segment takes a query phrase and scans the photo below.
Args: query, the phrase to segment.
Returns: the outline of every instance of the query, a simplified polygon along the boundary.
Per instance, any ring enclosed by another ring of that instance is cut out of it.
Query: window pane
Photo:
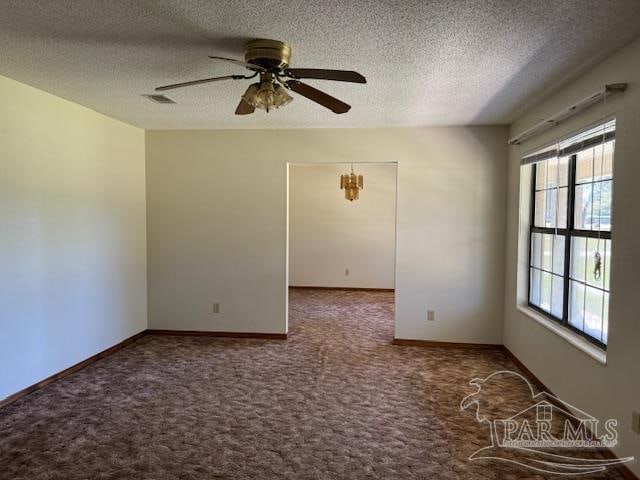
[[[593,184],[593,217],[590,222],[593,230],[611,231],[611,215],[612,181],[608,180]]]
[[[548,271],[552,271],[553,247],[553,235],[549,234],[542,234],[542,269]]]
[[[556,275],[552,275],[552,287],[551,310],[551,314],[560,319],[563,317],[563,292],[564,282],[563,277]]]
[[[604,287],[606,290],[610,290],[610,281],[611,259],[611,240],[605,240],[605,251],[603,261],[603,273],[602,275],[604,279]]]
[[[569,188],[566,187],[558,189],[558,198],[557,217],[557,228],[567,228],[567,209],[568,189]]]
[[[540,290],[541,284],[540,271],[532,268],[530,276],[530,302],[535,305],[540,305]]]
[[[542,247],[542,235],[538,233],[533,233],[531,240],[531,266],[534,266],[538,268],[542,267],[541,263]]]
[[[584,285],[573,281],[570,282],[569,305],[569,323],[573,326],[581,330],[583,329],[584,311],[585,289]]]
[[[559,189],[554,188],[544,191],[536,192],[536,211],[535,226],[551,228],[566,228],[567,200],[568,190],[567,186]],[[556,218],[559,223],[556,226]],[[541,214],[542,210],[544,210],[544,214]]]
[[[535,213],[534,224],[535,226],[544,227],[545,225],[545,207],[546,191],[535,192]]]
[[[557,184],[559,172],[558,167],[558,157],[554,157],[547,160],[547,175],[546,188],[555,188]]]
[[[552,272],[559,275],[564,275],[565,244],[565,237],[559,235],[553,237],[553,251],[552,268]]]
[[[587,230],[591,229],[592,209],[592,184],[587,184],[583,185],[577,185],[575,189],[575,205],[574,226],[576,229]]]
[[[555,227],[556,211],[556,189],[546,190],[545,220],[544,226],[549,227]]]
[[[568,176],[569,166],[569,156],[559,158],[559,185],[560,187],[564,186],[568,186],[568,182],[569,174]]]
[[[551,273],[541,272],[541,295],[539,307],[546,311],[549,312],[551,311],[551,301],[552,281],[552,277]]]
[[[578,237],[572,237],[571,262],[571,278],[606,290],[610,290],[611,249],[611,240],[605,239]],[[595,264],[595,252],[599,252],[601,256],[601,263],[600,278],[597,280],[594,274]]]
[[[575,212],[574,221],[576,229],[611,231],[611,210],[612,188],[612,180],[605,180],[594,183],[589,183],[580,185],[576,185],[575,198]]]
[[[609,140],[604,146],[604,157],[603,154],[603,146],[599,145],[593,148],[594,176],[594,180],[608,179],[612,178],[613,170],[613,158],[614,142]]]
[[[600,290],[586,286],[585,316],[584,327],[584,332],[590,335],[598,340],[602,339],[603,307],[603,299],[604,293]]]
[[[593,148],[576,153],[577,154],[576,169],[576,183],[588,182],[592,181],[594,164],[593,162],[594,152]]]
[[[608,337],[608,329],[609,307],[609,293],[604,293],[603,306],[603,323],[602,342],[607,345]]]
[[[571,254],[571,278],[585,282],[586,250],[586,238],[582,237],[572,237]]]
[[[613,167],[614,153],[615,141],[610,141],[605,144],[605,156],[604,161],[602,167],[602,178],[604,179],[608,178],[612,178],[613,174]]]
[[[536,163],[536,176],[535,189],[538,190],[544,189],[546,186],[546,178],[547,160]]]

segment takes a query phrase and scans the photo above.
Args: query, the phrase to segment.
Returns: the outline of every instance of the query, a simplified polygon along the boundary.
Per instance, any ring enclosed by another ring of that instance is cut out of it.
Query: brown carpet
[[[474,411],[458,409],[462,398],[475,390],[467,384],[474,377],[484,377],[497,370],[516,368],[501,352],[460,349],[393,346],[393,293],[379,292],[291,291],[289,341],[148,336],[127,348],[0,410],[0,479],[301,479],[494,479],[547,478],[506,463],[482,460],[471,462],[467,459],[475,450],[489,444],[489,428],[475,421]],[[526,396],[522,390],[505,389],[497,393],[500,403],[522,401]],[[619,478],[613,472],[587,478]]]

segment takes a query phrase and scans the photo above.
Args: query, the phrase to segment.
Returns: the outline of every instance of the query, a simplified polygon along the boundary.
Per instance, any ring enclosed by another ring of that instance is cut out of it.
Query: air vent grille
[[[151,101],[155,103],[166,104],[176,104],[176,102],[170,98],[165,95],[159,94],[151,94],[147,95],[142,95],[147,98]]]

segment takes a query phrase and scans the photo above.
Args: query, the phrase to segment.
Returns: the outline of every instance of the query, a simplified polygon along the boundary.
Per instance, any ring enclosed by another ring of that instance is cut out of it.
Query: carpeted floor
[[[505,462],[467,459],[476,450],[490,444],[488,426],[476,422],[474,409],[460,411],[460,401],[475,390],[468,381],[504,369],[516,368],[500,351],[393,346],[393,293],[293,290],[290,297],[290,333],[288,341],[147,336],[129,347],[0,410],[0,479],[145,479],[323,479],[494,479],[549,478]],[[501,386],[494,394],[498,406],[481,405],[489,409],[528,400],[526,390]],[[620,478],[613,471],[588,478]]]

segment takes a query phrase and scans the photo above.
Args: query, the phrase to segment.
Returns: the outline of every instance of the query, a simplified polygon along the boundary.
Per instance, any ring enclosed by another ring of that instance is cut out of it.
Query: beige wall
[[[144,132],[64,100],[0,76],[0,226],[0,399],[89,357],[146,328],[146,254]]]
[[[541,119],[601,88],[606,83],[629,82],[628,92],[610,97],[604,105],[595,106],[581,113],[552,130],[510,150],[509,166],[507,252],[504,340],[506,346],[519,358],[551,389],[563,399],[602,419],[615,418],[619,419],[620,445],[616,450],[621,455],[637,455],[640,450],[640,436],[631,431],[632,410],[640,411],[640,385],[637,381],[636,367],[640,364],[640,325],[637,300],[640,289],[640,254],[638,250],[640,234],[640,162],[638,156],[640,149],[640,41],[636,41],[563,89],[541,105],[529,112],[512,126],[511,133],[516,134]],[[600,363],[526,315],[516,309],[517,299],[516,282],[517,278],[519,159],[523,154],[611,114],[617,116],[613,197],[613,257],[611,275],[610,324],[606,366]],[[637,462],[631,468],[640,473]]]
[[[350,164],[329,164],[325,165],[290,165],[289,170],[289,285],[308,286],[370,288],[394,288],[395,262],[396,164],[359,164],[354,173],[364,175],[365,187],[358,200],[352,202],[345,200],[344,191],[339,189],[340,174],[350,173]]]
[[[287,163],[398,163],[397,180],[396,337],[464,342],[501,343],[503,306],[505,174],[507,128],[501,127],[453,127],[449,128],[276,130],[268,131],[147,131],[147,170],[150,328],[169,329],[286,332]],[[426,321],[427,309],[436,310],[436,322]],[[220,314],[212,314],[212,302],[221,302]]]

